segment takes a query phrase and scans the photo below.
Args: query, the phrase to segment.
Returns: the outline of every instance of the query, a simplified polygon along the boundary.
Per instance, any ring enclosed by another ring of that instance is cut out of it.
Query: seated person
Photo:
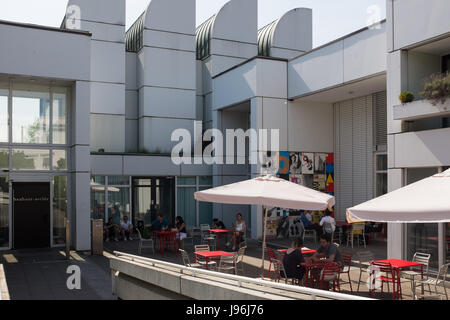
[[[181,216],[177,216],[175,222],[176,220],[176,228],[178,233],[177,236],[181,240],[185,239],[187,237],[186,226],[184,221],[182,217]],[[178,235],[179,233],[179,237]]]
[[[214,218],[213,221],[213,228],[220,229],[226,229],[226,228],[223,222],[216,218]]]
[[[305,273],[305,260],[302,253],[303,241],[302,237],[297,237],[292,243],[291,247],[287,251],[285,257],[284,255],[283,263],[287,278],[293,278],[301,281]]]
[[[308,212],[304,212],[304,210],[301,214],[300,218],[302,222],[305,229],[306,230],[315,230],[317,235],[318,240],[320,236],[323,232],[323,228],[318,224],[312,222],[312,218],[310,213]],[[309,214],[309,219],[308,217]]]
[[[158,214],[156,220],[155,220],[149,225],[156,231],[163,231],[167,229],[168,227],[168,223],[166,219],[164,218],[162,214]]]
[[[130,221],[129,221],[127,216],[125,216],[124,215],[123,220],[121,223],[121,233],[124,241],[127,241],[127,236],[129,240],[133,240],[131,236],[133,231],[133,226]]]
[[[331,216],[331,211],[327,209],[325,213],[325,216],[321,219],[319,225],[322,227],[325,223],[324,232],[325,232],[330,234],[334,232],[336,228],[336,223],[334,218],[332,217]]]
[[[114,239],[117,243],[118,239],[119,229],[119,226],[113,222],[113,218],[111,216],[108,220],[108,221],[104,227],[104,228],[106,235],[106,242],[109,242],[111,236],[114,234]]]
[[[237,232],[234,232],[231,240],[233,244],[232,251],[236,250],[236,243],[240,243],[245,239],[246,229],[246,225],[241,213],[236,214],[236,221],[233,225],[233,229]],[[226,246],[230,246],[230,242],[227,242]]]
[[[342,258],[340,252],[335,244],[331,243],[331,235],[326,233],[321,235],[320,240],[321,245],[320,246],[316,253],[311,257],[314,262],[322,261],[320,262],[336,262],[341,263],[341,268],[343,268],[343,263]]]

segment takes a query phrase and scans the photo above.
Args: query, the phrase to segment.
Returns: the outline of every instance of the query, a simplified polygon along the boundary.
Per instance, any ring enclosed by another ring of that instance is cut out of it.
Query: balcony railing
[[[450,116],[450,99],[446,99],[448,100],[443,104],[439,103],[437,105],[433,105],[431,101],[427,100],[418,100],[413,102],[400,105],[394,106],[394,120],[399,120],[410,121],[429,118],[438,117],[445,117]]]

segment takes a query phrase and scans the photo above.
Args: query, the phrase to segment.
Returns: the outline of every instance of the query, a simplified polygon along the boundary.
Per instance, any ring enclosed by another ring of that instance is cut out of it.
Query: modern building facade
[[[312,9],[296,8],[258,31],[258,5],[256,0],[231,0],[215,15],[196,28],[195,0],[153,0],[129,30],[125,31],[125,0],[70,0],[67,14],[60,29],[0,21],[0,39],[9,45],[0,47],[0,184],[1,194],[0,223],[0,248],[64,246],[64,218],[71,221],[72,245],[77,251],[90,249],[90,219],[96,218],[120,220],[125,215],[131,216],[133,223],[145,222],[161,211],[172,224],[178,214],[191,226],[208,223],[216,216],[230,226],[237,211],[243,214],[252,238],[257,239],[262,236],[262,211],[256,207],[197,203],[192,196],[195,191],[239,181],[270,172],[336,196],[335,219],[344,220],[346,209],[450,166],[448,113],[421,99],[406,108],[398,102],[399,93],[407,89],[419,96],[425,76],[445,70],[450,52],[450,27],[444,13],[450,8],[441,1],[387,1],[388,19],[316,48],[312,47]],[[279,130],[279,160],[274,171],[267,166],[275,157],[264,144],[248,145],[243,164],[191,164],[176,165],[171,160],[171,150],[178,142],[171,139],[175,129],[184,129],[191,133],[193,147],[207,129]],[[432,248],[436,266],[447,260],[449,227],[442,225],[388,225],[388,253],[390,257],[409,257],[416,249]],[[248,162],[254,154],[264,154],[264,161],[257,165]],[[30,211],[44,213],[30,217]]]

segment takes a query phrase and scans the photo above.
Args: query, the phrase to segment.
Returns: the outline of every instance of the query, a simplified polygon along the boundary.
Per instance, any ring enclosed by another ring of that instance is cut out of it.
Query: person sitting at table
[[[168,227],[168,223],[166,219],[164,218],[162,214],[158,214],[156,218],[150,225],[155,231],[163,231],[167,229]]]
[[[232,251],[236,250],[236,242],[240,243],[245,239],[246,227],[245,221],[244,221],[241,213],[236,214],[236,220],[234,224],[233,225],[234,232],[231,240],[233,243]],[[230,242],[227,242],[226,246],[230,246]]]
[[[104,227],[105,232],[106,236],[106,242],[109,242],[111,236],[114,234],[114,239],[116,242],[118,241],[119,227],[117,224],[115,224],[112,217],[111,216],[108,220],[108,222]]]
[[[214,218],[213,221],[213,228],[218,229],[226,229],[226,228],[223,222],[217,218]]]
[[[320,238],[320,236],[323,232],[323,228],[318,224],[312,222],[312,218],[309,212],[304,212],[303,210],[300,217],[302,222],[305,229],[306,230],[314,230],[316,231],[317,239],[318,241]],[[310,218],[308,218],[309,217],[307,215],[308,213]]]
[[[186,226],[186,225],[182,217],[181,216],[177,216],[175,220],[176,224],[175,225],[178,233],[177,234],[177,238],[179,237],[180,240],[182,240],[186,238],[187,237]]]
[[[127,236],[129,240],[133,240],[131,236],[133,231],[133,226],[130,221],[129,221],[127,216],[125,216],[124,215],[123,220],[121,223],[121,233],[124,241],[127,241]]]
[[[323,233],[320,238],[320,247],[318,248],[316,253],[311,257],[314,262],[336,262],[341,263],[341,268],[343,268],[343,263],[341,255],[339,250],[336,245],[331,242],[331,235],[327,233]]]
[[[336,223],[334,218],[332,217],[331,216],[331,211],[327,209],[325,212],[325,216],[321,219],[319,225],[324,227],[324,229],[323,231],[329,234],[331,234],[335,231],[336,227]]]
[[[304,265],[306,263],[302,253],[303,244],[303,240],[301,237],[297,237],[292,243],[290,248],[287,250],[286,254],[283,259],[283,263],[287,278],[292,278],[296,279],[301,282],[305,273],[305,269]]]

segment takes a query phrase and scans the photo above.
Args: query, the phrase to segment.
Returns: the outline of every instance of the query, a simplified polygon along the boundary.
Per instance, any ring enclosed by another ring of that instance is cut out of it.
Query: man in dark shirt
[[[151,223],[153,230],[159,231],[164,230],[168,227],[168,223],[166,219],[160,214],[158,214],[156,220]]]
[[[108,222],[104,227],[104,228],[106,235],[106,242],[108,242],[111,236],[114,235],[114,239],[116,242],[118,241],[119,227],[117,224],[115,224],[112,217],[111,216],[108,220]]]
[[[321,245],[317,251],[312,257],[313,261],[318,261],[321,257],[325,257],[326,259],[321,261],[330,262],[339,262],[341,263],[341,267],[343,267],[343,263],[341,255],[336,245],[331,242],[331,235],[326,233],[325,233],[320,236],[320,241]]]
[[[213,221],[214,227],[218,229],[226,229],[226,228],[223,222],[216,218],[214,218]]]

